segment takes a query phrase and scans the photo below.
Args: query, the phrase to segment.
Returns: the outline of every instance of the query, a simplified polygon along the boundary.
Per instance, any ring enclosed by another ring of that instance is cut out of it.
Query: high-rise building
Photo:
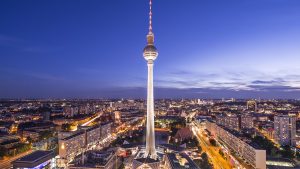
[[[225,117],[227,116],[221,115],[217,115],[216,117],[216,121],[217,125],[224,126],[225,126]]]
[[[147,114],[146,135],[146,146],[145,157],[149,157],[153,159],[157,159],[157,155],[155,145],[155,141],[154,120],[154,106],[153,85],[153,68],[154,60],[157,58],[158,54],[156,47],[154,45],[154,35],[152,29],[152,0],[150,0],[149,24],[149,31],[147,35],[147,44],[145,48],[144,47],[143,55],[146,61],[147,61],[148,70],[148,74],[147,95]]]
[[[253,121],[253,117],[250,115],[242,115],[241,118],[241,129],[252,129],[254,126]]]
[[[50,112],[47,111],[42,113],[43,117],[43,121],[50,121]]]
[[[282,145],[290,145],[294,146],[295,145],[296,127],[296,116],[280,115],[274,117],[274,137],[277,142]]]
[[[64,116],[69,117],[73,117],[78,114],[78,107],[69,106],[65,106],[67,107],[64,107],[63,114]]]
[[[229,129],[239,131],[240,129],[240,117],[235,115],[232,115],[228,116],[226,121],[227,121],[226,125]]]

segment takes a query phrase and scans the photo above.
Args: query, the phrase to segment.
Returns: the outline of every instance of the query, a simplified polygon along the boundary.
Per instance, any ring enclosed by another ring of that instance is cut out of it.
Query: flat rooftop
[[[105,151],[99,150],[101,151],[95,150],[90,150],[85,153],[86,159],[84,164],[74,162],[76,161],[80,161],[82,156],[83,155],[79,155],[75,157],[75,161],[74,161],[71,163],[72,167],[91,167],[102,166],[106,166],[109,161],[115,156],[116,152],[111,150],[112,151]]]
[[[172,153],[167,153],[167,158],[168,158],[171,165],[172,169],[184,169],[188,168],[193,169],[199,169],[199,168],[194,162],[187,154],[183,153],[176,153],[178,154]],[[184,165],[181,165],[180,162],[181,159],[185,159],[185,161],[186,161]]]
[[[55,157],[55,153],[52,151],[45,151],[37,150],[39,151],[34,151],[34,152],[16,160],[12,162],[13,166],[13,168],[33,168]]]
[[[15,162],[29,162],[29,163],[37,161],[50,155],[54,154],[53,151],[43,151],[37,150],[39,151],[36,151],[30,154],[16,160]]]

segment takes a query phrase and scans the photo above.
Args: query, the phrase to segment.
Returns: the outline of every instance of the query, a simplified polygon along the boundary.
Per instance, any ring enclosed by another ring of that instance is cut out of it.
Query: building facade
[[[239,117],[235,115],[218,115],[220,116],[216,116],[216,121],[219,126],[222,126],[227,128],[233,130],[239,131],[240,129],[240,117]]]
[[[242,115],[241,118],[241,129],[252,129],[254,127],[253,118],[251,115]]]
[[[282,145],[289,145],[294,146],[296,142],[295,138],[296,136],[296,116],[280,115],[274,117],[274,137],[277,142]]]
[[[101,141],[107,137],[111,134],[111,123],[106,123],[106,124],[91,126],[93,127],[83,128],[81,129],[76,132],[72,132],[72,134],[59,140],[59,152],[61,166],[72,161],[77,156],[87,149],[91,148],[92,146]]]
[[[220,141],[223,142],[231,149],[241,157],[245,159],[251,166],[257,169],[266,169],[266,151],[261,149],[255,145],[250,142],[249,140],[245,140],[239,136],[237,132],[230,130],[227,129],[217,125],[218,124],[208,121],[206,123],[206,127],[210,132],[212,136],[213,136]]]

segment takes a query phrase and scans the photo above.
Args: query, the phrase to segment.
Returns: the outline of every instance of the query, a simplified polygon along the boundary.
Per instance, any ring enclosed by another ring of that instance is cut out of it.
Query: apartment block
[[[206,123],[206,127],[211,133],[215,138],[224,143],[231,149],[236,152],[239,156],[243,158],[253,167],[257,169],[266,169],[266,151],[261,149],[256,145],[252,143],[251,142],[251,141],[244,138],[237,132],[233,130],[227,129],[217,125],[218,124],[208,121]]]

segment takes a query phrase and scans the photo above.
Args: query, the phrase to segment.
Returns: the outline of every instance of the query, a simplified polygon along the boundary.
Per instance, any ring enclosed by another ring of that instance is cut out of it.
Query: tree
[[[213,146],[217,146],[216,140],[214,139],[209,139],[210,144]]]
[[[26,139],[29,143],[33,143],[33,139],[32,138],[28,136]]]
[[[267,154],[271,154],[272,149],[275,149],[276,151],[277,147],[275,147],[273,143],[267,139],[261,136],[255,136],[252,140],[254,143],[258,145],[262,148],[266,150]],[[273,151],[274,153],[274,150]]]
[[[224,154],[222,150],[220,148],[219,153],[222,157],[224,157]]]
[[[276,148],[272,148],[271,151],[271,156],[274,157],[278,156],[278,152]]]
[[[45,131],[42,131],[38,134],[40,134],[39,139],[42,140],[43,139],[47,139],[53,136],[53,132],[49,130]]]
[[[209,161],[208,157],[206,153],[202,153],[201,156],[201,160],[199,159],[194,160],[194,162],[200,167],[198,168],[205,169],[213,169],[213,166]]]
[[[5,148],[1,146],[0,147],[0,159],[7,155],[7,153],[5,152],[7,152],[6,148]]]
[[[208,157],[206,153],[202,153],[201,157],[202,159],[202,164],[200,168],[205,169],[213,169],[213,167],[211,163],[209,161]]]
[[[62,123],[61,129],[62,127],[62,130],[66,131],[70,131],[71,129],[71,124],[67,123],[63,124]]]
[[[16,151],[15,153],[17,154],[25,152],[29,150],[30,150],[31,147],[30,144],[20,143],[15,147]]]
[[[198,140],[195,138],[189,138],[191,139],[186,139],[181,142],[180,144],[182,144],[186,143],[187,147],[192,148],[197,147],[199,144]]]
[[[288,158],[290,159],[295,157],[294,154],[295,153],[291,150],[290,146],[283,146],[282,148],[284,149],[280,151],[280,154],[283,156],[281,157]]]
[[[198,148],[197,152],[198,150],[198,153],[200,153],[202,152],[202,148],[199,144]]]
[[[171,135],[173,138],[176,134],[178,130],[178,128],[172,126],[171,129]]]
[[[297,150],[296,155],[297,159],[300,159],[300,154]]]

